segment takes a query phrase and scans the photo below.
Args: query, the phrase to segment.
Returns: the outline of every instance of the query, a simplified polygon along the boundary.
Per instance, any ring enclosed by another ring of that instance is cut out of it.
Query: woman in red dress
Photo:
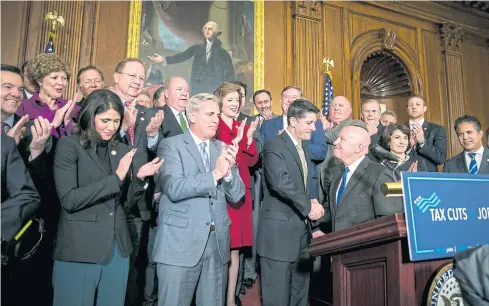
[[[227,144],[239,143],[239,150],[236,159],[236,164],[239,170],[240,176],[245,186],[245,196],[239,203],[228,203],[228,213],[231,220],[230,231],[231,260],[229,268],[227,295],[227,306],[236,306],[235,291],[237,282],[239,263],[239,252],[244,247],[251,247],[253,243],[251,179],[249,169],[257,163],[259,156],[252,136],[256,129],[257,125],[257,120],[248,126],[244,121],[241,123],[235,120],[238,114],[240,107],[240,86],[226,82],[221,85],[214,93],[219,99],[221,113],[216,134],[217,139]]]

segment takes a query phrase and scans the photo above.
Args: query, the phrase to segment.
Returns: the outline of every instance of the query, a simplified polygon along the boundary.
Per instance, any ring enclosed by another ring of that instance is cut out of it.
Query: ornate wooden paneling
[[[78,60],[79,60],[81,48],[81,41],[83,25],[83,17],[84,1],[45,1],[41,16],[46,16],[46,13],[55,11],[65,19],[65,27],[58,26],[56,30],[57,36],[55,43],[55,54],[59,55],[70,67],[72,77],[69,82],[68,90],[65,95],[70,99],[77,90],[76,85],[76,74],[79,68]],[[40,42],[37,48],[37,53],[43,53],[49,38],[48,33],[50,30],[50,24],[42,21],[40,35]]]
[[[20,1],[3,1],[0,3],[1,9],[1,38],[2,42],[1,45],[2,63],[21,66],[23,59],[23,50],[25,45],[26,29],[27,22],[26,21],[28,9],[30,5],[28,2]]]
[[[442,48],[442,52],[444,56],[444,62],[447,90],[447,98],[448,120],[451,124],[460,116],[465,115],[465,100],[463,83],[462,57],[461,50],[463,38],[463,29],[455,24],[444,22],[440,28],[440,32]],[[451,156],[455,155],[462,150],[455,131],[449,128],[448,133],[450,141],[450,145],[447,151]]]
[[[347,65],[345,65],[345,58],[349,53],[345,53],[345,48],[344,37],[348,37],[347,33],[348,29],[343,23],[345,19],[344,15],[346,10],[335,5],[335,2],[324,2],[323,17],[324,37],[323,41],[324,55],[331,57],[334,61],[335,67],[331,69],[333,84],[335,95],[347,95],[347,81]],[[349,45],[347,44],[346,48],[349,49]]]
[[[320,107],[322,103],[322,77],[321,64],[324,57],[322,39],[323,35],[322,12],[322,3],[314,1],[299,1],[294,3],[294,35],[293,39],[294,79],[294,84],[300,87],[303,92],[303,96]]]

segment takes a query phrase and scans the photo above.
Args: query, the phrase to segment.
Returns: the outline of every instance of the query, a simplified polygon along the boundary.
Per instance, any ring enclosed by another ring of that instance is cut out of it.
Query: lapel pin
[[[144,117],[141,117],[140,120],[143,121],[145,120]]]
[[[116,155],[116,151],[114,150],[112,150],[111,153],[111,155],[115,156]]]

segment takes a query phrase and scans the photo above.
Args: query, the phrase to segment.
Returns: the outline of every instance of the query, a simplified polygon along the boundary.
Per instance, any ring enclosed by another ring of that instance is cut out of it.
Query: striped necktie
[[[477,163],[475,158],[476,154],[477,153],[468,153],[468,154],[471,159],[469,166],[469,174],[477,174],[478,172],[478,168]]]
[[[301,161],[303,173],[304,187],[306,187],[308,174],[307,164],[304,151],[303,150],[302,146],[298,144],[299,145],[296,145],[297,150]]]

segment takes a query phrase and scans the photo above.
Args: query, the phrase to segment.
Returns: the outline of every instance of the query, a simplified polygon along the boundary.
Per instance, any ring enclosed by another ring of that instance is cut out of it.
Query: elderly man
[[[227,211],[227,202],[238,202],[244,195],[244,185],[240,178],[235,162],[238,139],[234,140],[232,145],[226,146],[214,138],[219,120],[219,112],[218,98],[210,94],[199,94],[191,98],[186,106],[189,128],[185,133],[163,140],[158,149],[158,156],[166,161],[158,178],[162,191],[160,202],[159,223],[153,251],[153,259],[157,264],[159,287],[158,306],[189,306],[196,290],[196,306],[224,306],[228,266],[230,258],[229,229],[230,221]]]
[[[327,116],[327,118],[321,114],[321,120],[323,124],[324,131],[324,135],[326,139],[326,145],[327,147],[326,156],[323,162],[318,165],[318,170],[319,186],[324,186],[325,174],[328,169],[336,165],[340,164],[340,162],[334,158],[333,152],[334,148],[334,144],[341,130],[341,123],[352,116],[352,106],[350,101],[345,96],[337,96],[331,100],[330,111]],[[319,202],[324,203],[324,192],[319,192]]]
[[[235,80],[235,73],[232,61],[228,52],[222,48],[222,43],[217,37],[222,33],[218,24],[212,21],[208,21],[202,29],[204,39],[204,43],[193,45],[183,52],[172,56],[163,56],[156,53],[148,58],[157,63],[162,63],[163,65],[181,63],[186,61],[193,57],[190,85],[192,95],[199,93],[212,93],[221,83]]]
[[[384,182],[391,182],[395,180],[390,170],[380,164],[373,162],[366,156],[370,142],[370,136],[365,123],[354,120],[342,128],[334,144],[334,156],[343,164],[329,169],[327,175],[329,184],[322,187],[326,194],[324,222],[331,222],[333,231],[338,231],[372,220],[378,217],[394,214],[402,211],[402,198],[386,198],[379,189]]]
[[[121,140],[129,146],[137,148],[137,154],[145,154],[146,158],[139,159],[141,164],[133,162],[132,166],[133,172],[153,157],[156,152],[159,142],[163,137],[159,131],[159,129],[163,121],[163,111],[159,111],[155,114],[136,104],[136,99],[140,94],[146,79],[146,74],[145,67],[139,59],[133,58],[126,58],[117,65],[114,74],[114,79],[115,85],[114,92],[120,97],[125,110],[124,117],[120,131]],[[127,210],[126,215],[133,246],[133,252],[130,259],[130,268],[128,280],[127,298],[126,300],[129,305],[133,305],[137,303],[139,291],[137,284],[137,278],[138,272],[136,268],[136,259],[139,255],[140,245],[144,223],[149,223],[153,207],[153,200],[152,199],[154,190],[152,182],[150,179],[150,186],[147,188],[145,197],[141,198],[137,205]]]

